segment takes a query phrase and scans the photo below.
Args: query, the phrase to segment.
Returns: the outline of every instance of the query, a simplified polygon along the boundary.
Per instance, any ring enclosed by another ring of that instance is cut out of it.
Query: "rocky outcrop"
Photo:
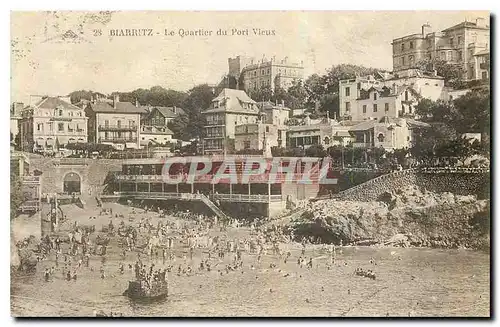
[[[489,200],[478,200],[475,195],[457,195],[449,192],[439,193],[423,190],[416,186],[408,186],[391,191],[387,191],[379,195],[378,201],[352,201],[322,200],[310,204],[302,216],[290,225],[298,239],[304,236],[312,236],[317,237],[323,242],[340,244],[367,242],[397,246],[456,247],[463,247],[481,249],[489,249]]]

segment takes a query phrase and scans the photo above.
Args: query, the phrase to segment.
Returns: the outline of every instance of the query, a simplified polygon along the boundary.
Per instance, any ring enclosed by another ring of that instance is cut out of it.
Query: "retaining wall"
[[[399,189],[409,185],[415,185],[422,189],[437,193],[450,192],[459,195],[475,195],[479,198],[489,198],[490,180],[490,173],[427,173],[417,172],[413,170],[405,170],[383,175],[344,191],[337,194],[336,198],[340,200],[348,201],[363,201],[365,202],[377,200],[381,194]]]

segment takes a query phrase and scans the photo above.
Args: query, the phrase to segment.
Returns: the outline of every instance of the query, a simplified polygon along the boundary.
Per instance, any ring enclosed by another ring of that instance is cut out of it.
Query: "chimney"
[[[427,22],[426,24],[422,25],[422,34],[424,37],[428,34],[432,32],[431,24],[430,26]]]
[[[177,114],[176,106],[173,106],[172,110],[174,114]]]
[[[483,18],[479,17],[477,18],[476,19],[476,26],[479,27],[486,28],[486,20]]]
[[[116,110],[117,104],[119,101],[120,103],[119,98],[119,94],[117,93],[115,93],[113,97],[113,106]]]
[[[138,107],[140,106],[138,99],[136,98],[135,106]]]

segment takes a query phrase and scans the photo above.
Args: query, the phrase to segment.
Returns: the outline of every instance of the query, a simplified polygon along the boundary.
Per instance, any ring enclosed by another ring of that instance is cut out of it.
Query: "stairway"
[[[222,219],[229,220],[229,217],[218,207],[206,196],[203,194],[199,194],[198,196],[201,200],[203,202],[220,218]]]

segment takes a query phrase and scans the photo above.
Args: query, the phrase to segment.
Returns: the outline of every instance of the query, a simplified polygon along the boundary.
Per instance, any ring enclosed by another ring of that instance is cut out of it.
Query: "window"
[[[452,59],[452,51],[447,51],[447,61],[451,61]]]
[[[362,107],[363,113],[366,113],[367,107],[366,105],[363,105],[363,109]]]
[[[409,95],[407,89],[405,92],[405,101],[408,101]]]
[[[446,60],[446,52],[442,51],[440,54],[440,59],[442,60]]]
[[[105,120],[104,125],[106,126],[104,127],[109,127],[109,120]]]
[[[129,120],[129,128],[134,128],[134,121],[133,120]]]
[[[270,129],[269,131],[269,126],[266,126],[266,133],[269,133]]]
[[[350,87],[346,87],[345,90],[345,96],[350,96]]]
[[[59,109],[58,114],[59,116],[63,116],[63,110]]]
[[[244,141],[244,149],[249,149],[250,147],[250,141]]]
[[[458,51],[457,54],[457,60],[462,60],[462,51]]]
[[[59,132],[63,132],[64,130],[64,123],[58,123],[58,130]]]
[[[357,89],[360,90],[361,88],[361,83],[357,83]]]
[[[457,39],[458,46],[459,45],[461,44],[461,36],[458,36]]]
[[[48,129],[49,131],[53,131],[53,124],[52,123],[48,123]]]
[[[264,75],[264,70],[262,68],[261,73],[261,75]]]
[[[405,45],[403,42],[401,45],[401,51],[405,51]]]
[[[351,106],[350,102],[346,102],[346,112],[349,112],[351,108]]]
[[[450,46],[453,47],[454,45],[454,39],[452,36],[450,39]]]
[[[377,109],[377,104],[373,104],[373,111],[374,113],[377,112],[378,108]]]
[[[118,120],[117,123],[117,127],[120,128],[121,128],[121,120]]]
[[[412,49],[414,48],[413,43],[413,41],[410,41],[409,44],[409,48]]]
[[[43,131],[43,124],[42,123],[38,123],[37,126],[37,130],[39,131]]]
[[[377,138],[378,138],[378,141],[382,143],[382,141],[383,143],[385,138],[384,134],[380,133]]]
[[[377,94],[378,93],[374,92],[374,100],[377,100]]]
[[[389,110],[389,103],[385,103],[385,112],[388,112]]]
[[[270,69],[268,67],[267,72],[267,74],[270,74]]]
[[[68,111],[70,112],[68,113],[70,117],[72,117],[74,113],[72,111]]]
[[[403,57],[405,56],[401,57],[401,65],[405,65],[405,57]]]
[[[414,57],[415,56],[411,55],[409,57],[409,64],[412,65],[414,64]]]

